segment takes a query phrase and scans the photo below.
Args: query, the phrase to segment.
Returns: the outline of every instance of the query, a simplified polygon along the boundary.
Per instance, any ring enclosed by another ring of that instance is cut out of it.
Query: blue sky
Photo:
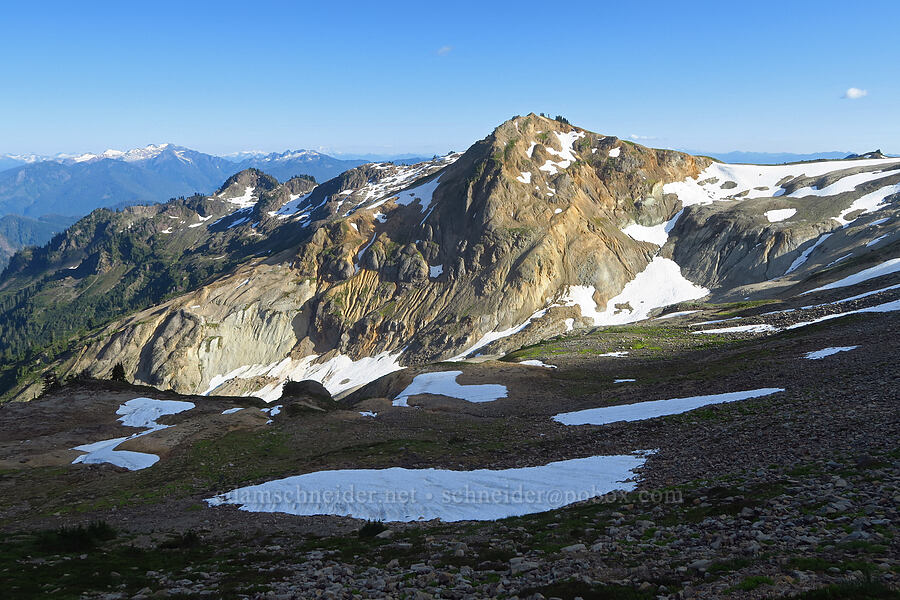
[[[723,152],[731,150],[805,152],[835,150],[900,152],[900,2],[600,2],[285,2],[51,2],[6,4],[0,29],[0,152],[71,152],[133,147],[169,141],[215,154],[248,149],[320,148],[335,152],[436,153],[463,149],[510,116],[534,111],[565,115],[572,123],[597,132],[634,138],[647,145]],[[850,87],[867,91],[861,98],[843,98]]]

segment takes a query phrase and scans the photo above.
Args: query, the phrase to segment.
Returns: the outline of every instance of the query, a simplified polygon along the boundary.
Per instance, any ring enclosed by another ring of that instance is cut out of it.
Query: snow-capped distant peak
[[[100,154],[86,153],[75,156],[61,156],[60,158],[66,159],[67,158],[76,163],[86,162],[104,159],[119,160],[127,162],[137,162],[154,158],[173,145],[166,143],[165,144],[155,145],[152,144],[142,148],[137,148],[125,151],[113,149],[108,149]],[[179,155],[180,159],[184,157]]]
[[[257,157],[259,161],[268,162],[274,162],[303,159],[315,159],[323,155],[319,153],[311,150],[301,150],[288,150],[282,153],[272,153],[262,156]]]

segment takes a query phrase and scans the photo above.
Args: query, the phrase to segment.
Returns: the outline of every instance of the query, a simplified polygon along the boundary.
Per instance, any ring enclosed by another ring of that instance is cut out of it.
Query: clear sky
[[[253,149],[319,148],[335,152],[436,153],[463,149],[512,115],[539,112],[564,115],[575,125],[651,145],[721,152],[732,150],[802,152],[835,150],[900,152],[900,1],[661,2],[549,1],[341,2],[194,2],[142,2],[6,2],[0,23],[0,153],[101,151],[169,141],[214,154]]]

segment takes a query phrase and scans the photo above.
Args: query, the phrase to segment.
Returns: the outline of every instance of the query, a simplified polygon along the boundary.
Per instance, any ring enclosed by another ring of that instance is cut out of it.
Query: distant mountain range
[[[246,153],[228,158],[207,154],[171,144],[161,144],[123,151],[110,149],[100,153],[41,155],[0,155],[0,216],[9,216],[7,227],[21,234],[8,235],[0,231],[0,266],[4,265],[14,251],[26,245],[45,244],[56,232],[97,208],[122,208],[133,205],[163,202],[171,198],[212,192],[234,173],[250,168],[260,168],[283,182],[296,175],[309,175],[323,181],[362,164],[363,160],[343,160],[313,151],[301,150],[267,154]]]
[[[48,214],[83,216],[95,208],[122,206],[165,201],[170,198],[214,191],[232,174],[248,168],[260,168],[283,182],[296,175],[311,175],[322,182],[365,162],[361,160],[343,160],[313,151],[301,150],[267,154],[248,153],[230,158],[211,155],[171,144],[160,144],[125,151],[111,150],[96,154],[42,156],[34,155],[4,155],[0,159],[0,191],[0,213],[36,217]]]
[[[411,154],[385,155],[351,155],[339,158],[311,150],[290,150],[280,153],[240,152],[224,156],[212,155],[167,143],[128,150],[108,150],[98,153],[42,155],[30,154],[0,154],[0,216],[11,215],[30,218],[16,220],[16,226],[28,235],[5,237],[0,243],[0,265],[4,264],[10,253],[26,244],[43,244],[56,232],[62,229],[58,217],[79,218],[98,208],[122,208],[133,205],[162,202],[175,197],[212,193],[232,174],[254,167],[283,182],[297,175],[309,175],[321,182],[366,163],[391,161],[399,165],[415,164],[431,159]],[[849,152],[830,152],[807,154],[738,152],[718,153],[694,152],[731,163],[771,164],[846,157]]]
[[[779,164],[819,160],[837,160],[855,155],[849,151],[836,151],[801,154],[802,153],[779,153],[735,151],[722,153],[691,150],[683,150],[695,155],[709,156],[726,163],[761,164]]]

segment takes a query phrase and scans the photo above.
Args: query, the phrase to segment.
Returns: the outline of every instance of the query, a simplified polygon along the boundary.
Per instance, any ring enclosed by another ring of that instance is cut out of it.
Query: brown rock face
[[[620,228],[631,221],[652,226],[669,218],[679,209],[677,198],[662,194],[663,184],[699,174],[706,160],[667,150],[655,150],[586,131],[546,118],[530,115],[509,120],[457,158],[419,167],[418,178],[393,165],[364,165],[309,191],[309,181],[274,185],[262,173],[247,171],[226,186],[225,197],[240,195],[250,186],[262,195],[253,210],[259,235],[271,237],[309,232],[292,248],[246,262],[234,272],[183,296],[108,326],[69,367],[76,372],[90,365],[102,373],[123,360],[139,381],[197,393],[233,377],[220,391],[235,393],[278,383],[305,362],[315,365],[342,355],[353,360],[389,353],[405,363],[419,363],[452,357],[490,331],[503,331],[524,322],[573,285],[594,286],[596,302],[604,303],[647,266],[658,247],[626,236]],[[575,308],[558,308],[540,318],[534,336],[564,331],[563,318],[582,322]],[[298,194],[309,194],[297,214],[279,215],[278,209]],[[347,388],[339,373],[336,379],[322,378],[333,392]]]

